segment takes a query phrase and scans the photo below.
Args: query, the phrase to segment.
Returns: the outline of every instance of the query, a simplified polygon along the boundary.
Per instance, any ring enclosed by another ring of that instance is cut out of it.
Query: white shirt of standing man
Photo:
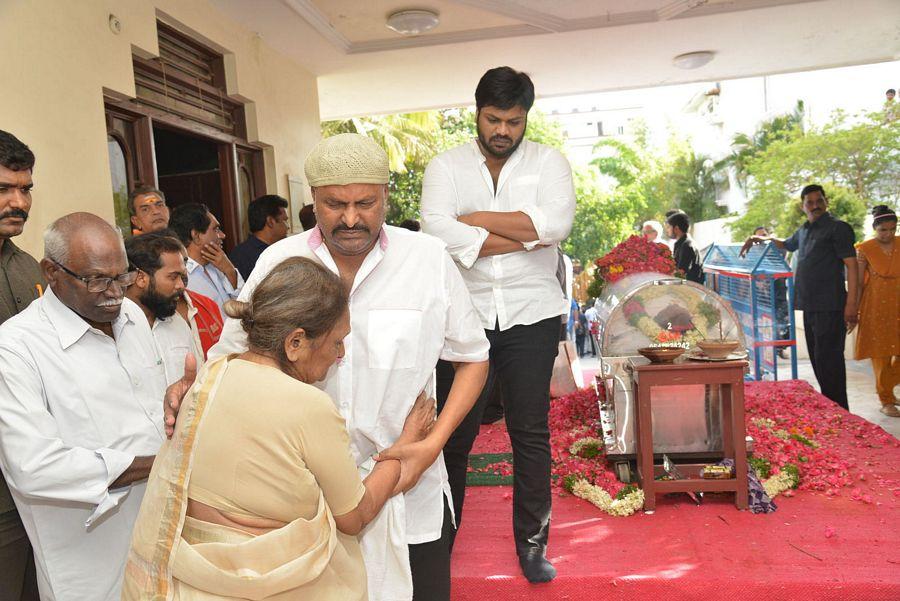
[[[484,328],[506,330],[515,325],[529,325],[550,317],[567,314],[568,306],[555,275],[558,261],[556,246],[569,235],[574,217],[575,197],[570,164],[560,152],[547,146],[524,140],[510,156],[500,171],[495,193],[493,180],[477,141],[445,151],[433,159],[426,169],[421,202],[423,230],[445,241],[451,255],[458,264]],[[532,240],[517,241],[521,253],[503,249],[503,254],[486,255],[486,242],[491,232],[482,227],[464,222],[469,217],[485,211],[511,214],[519,212],[529,217],[537,236]]]
[[[371,141],[354,133],[323,140],[307,160],[307,176],[313,189],[319,226],[273,244],[262,253],[238,300],[247,301],[260,281],[282,260],[296,256],[311,258],[342,277],[349,290],[350,334],[344,341],[345,355],[318,386],[329,394],[347,423],[353,454],[363,476],[374,465],[371,457],[394,445],[415,399],[424,390],[434,396],[433,372],[438,359],[457,363],[457,381],[429,436],[402,459],[401,493],[391,498],[376,519],[368,525],[360,540],[367,573],[370,601],[398,601],[412,599],[412,579],[407,546],[441,539],[445,500],[453,508],[441,448],[478,397],[487,374],[488,342],[458,270],[439,239],[383,224],[386,200],[387,156],[375,145],[377,160],[383,162],[383,179],[354,179],[369,168]],[[237,320],[227,319],[219,344],[209,350],[209,358],[247,350],[246,335]],[[321,170],[335,175],[317,186],[309,165],[322,149],[335,159],[326,158]],[[418,478],[404,483],[408,473]],[[355,271],[347,265],[356,260]]]
[[[33,546],[41,599],[55,601],[118,601],[132,530],[140,507],[152,459],[164,439],[161,400],[166,387],[164,367],[157,353],[147,320],[139,307],[123,296],[130,274],[119,234],[94,216],[81,213],[59,219],[71,219],[71,228],[83,231],[82,245],[66,253],[55,268],[41,261],[50,286],[46,294],[0,327],[0,464]],[[90,293],[88,281],[98,278],[115,278],[103,292]],[[120,261],[103,261],[109,250],[121,254]]]

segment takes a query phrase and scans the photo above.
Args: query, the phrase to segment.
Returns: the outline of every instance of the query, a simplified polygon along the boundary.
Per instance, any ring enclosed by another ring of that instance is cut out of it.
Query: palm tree
[[[751,160],[766,150],[770,144],[778,140],[786,139],[802,131],[805,112],[805,106],[803,100],[798,100],[796,106],[792,112],[776,116],[766,121],[762,122],[754,133],[749,135],[742,133],[737,134],[733,137],[731,146],[732,152],[729,156],[719,162],[718,167],[734,167],[738,184],[746,191],[748,174],[747,166]]]
[[[326,121],[322,123],[323,138],[342,133],[358,133],[366,135],[380,144],[387,151],[391,172],[406,173],[410,164],[423,167],[433,156],[435,139],[440,129],[440,114],[437,110],[420,112],[352,118],[344,120]]]

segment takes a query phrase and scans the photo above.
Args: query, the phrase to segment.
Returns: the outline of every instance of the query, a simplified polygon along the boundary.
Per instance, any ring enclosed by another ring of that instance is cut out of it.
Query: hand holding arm
[[[396,444],[378,455],[375,460],[399,459],[401,463],[401,477],[397,487],[404,493],[415,486],[422,474],[437,458],[452,433],[469,412],[477,399],[487,377],[488,361],[481,362],[456,364],[455,378],[443,410],[426,437],[420,440],[410,442],[398,440]]]

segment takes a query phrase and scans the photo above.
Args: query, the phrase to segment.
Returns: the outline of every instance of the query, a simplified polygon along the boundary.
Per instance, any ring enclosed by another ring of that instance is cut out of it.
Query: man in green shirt
[[[17,247],[10,239],[22,233],[31,207],[32,174],[35,158],[30,149],[13,135],[0,129],[0,324],[23,310],[43,293],[44,282],[38,262],[31,256]],[[0,571],[0,599],[14,601],[39,601],[32,550],[4,477],[0,482]]]

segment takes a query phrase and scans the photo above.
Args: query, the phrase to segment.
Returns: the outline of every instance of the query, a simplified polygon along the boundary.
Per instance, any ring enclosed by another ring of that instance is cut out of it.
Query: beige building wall
[[[145,55],[157,56],[157,17],[189,32],[225,53],[229,95],[254,103],[248,112],[248,138],[272,146],[266,153],[267,191],[290,198],[288,177],[301,175],[304,157],[320,137],[316,76],[267,46],[258,35],[226,17],[205,0],[0,0],[0,54],[3,65],[0,87],[0,129],[11,132],[31,147],[36,156],[34,202],[25,231],[15,242],[39,258],[42,254],[42,229],[57,217],[76,210],[93,212],[113,222],[114,216],[103,101],[104,89],[117,95],[134,97],[132,50]],[[121,32],[115,35],[108,24],[111,13],[121,21]],[[290,211],[295,220],[300,201],[295,198]]]

